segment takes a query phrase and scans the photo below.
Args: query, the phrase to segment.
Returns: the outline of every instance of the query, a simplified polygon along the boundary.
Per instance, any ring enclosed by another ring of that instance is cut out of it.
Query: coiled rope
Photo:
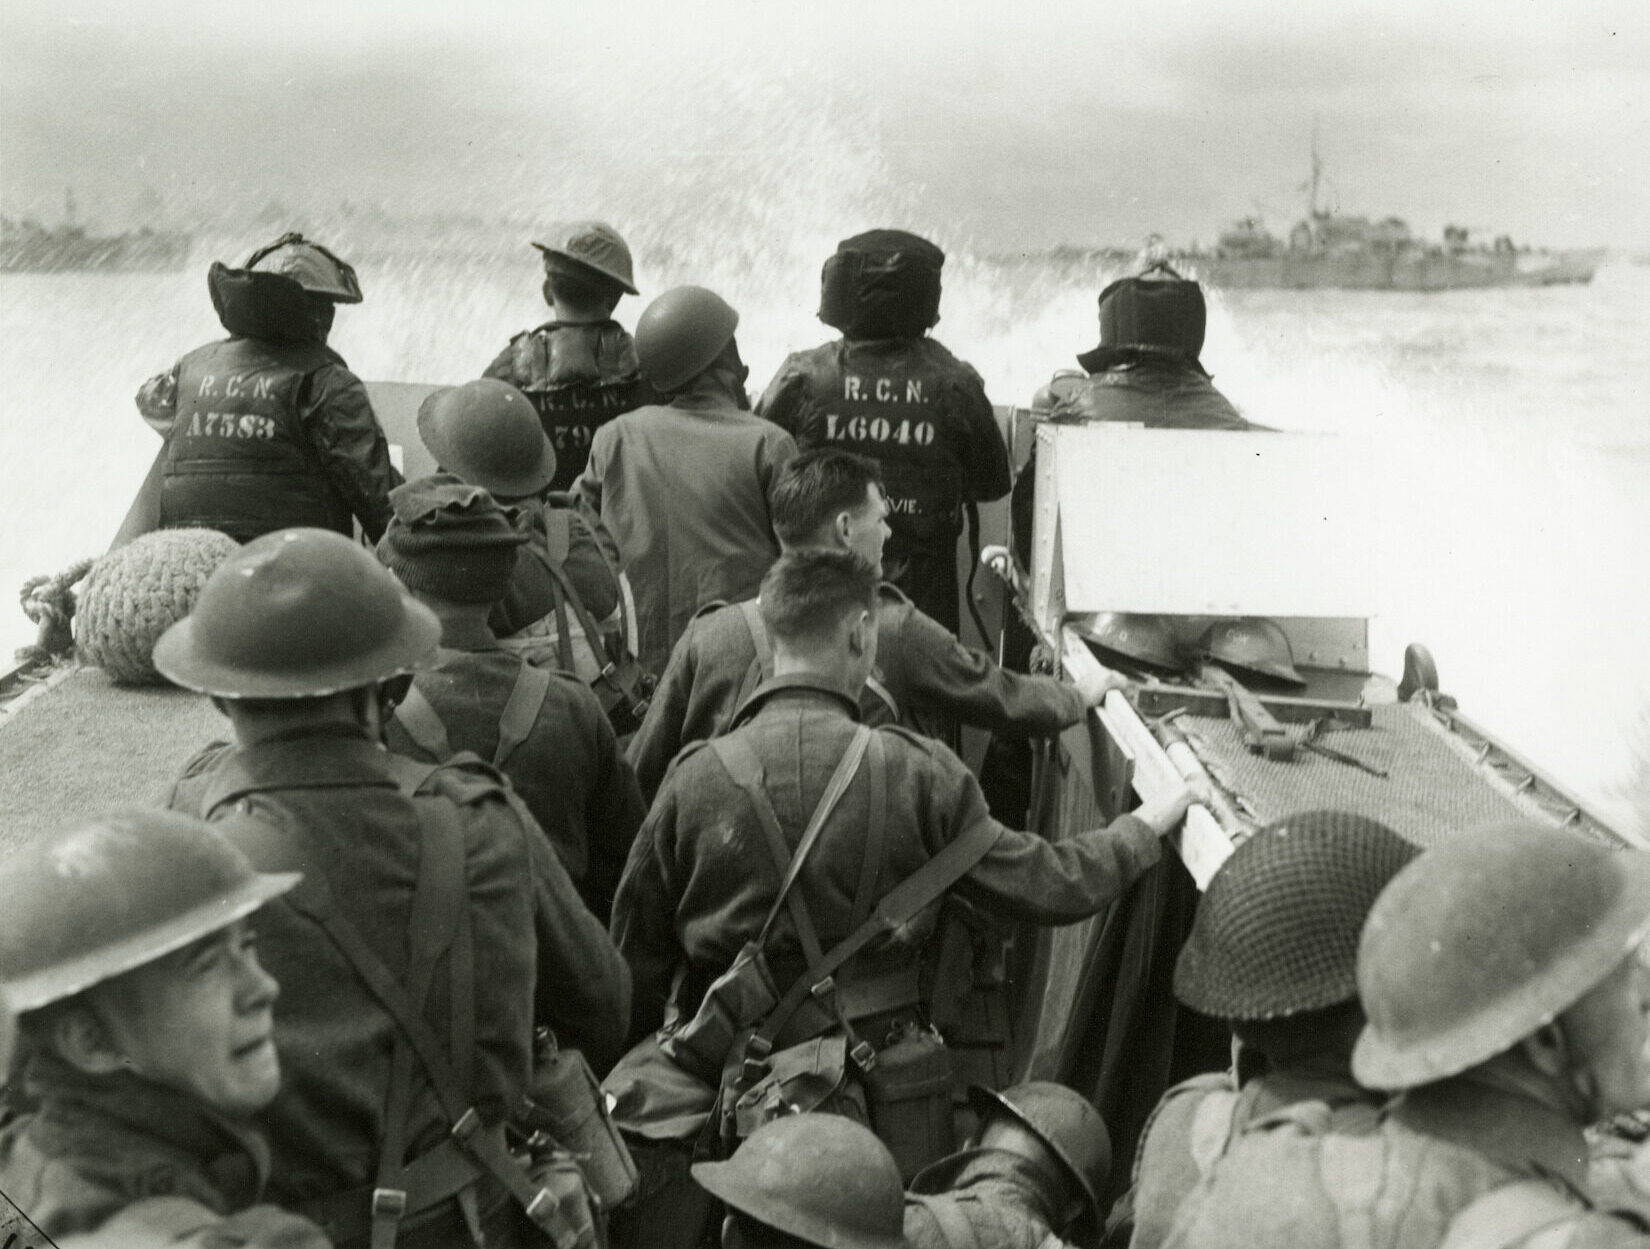
[[[25,615],[39,627],[36,643],[16,650],[15,657],[18,662],[28,664],[51,661],[68,654],[75,645],[70,623],[76,608],[71,588],[88,573],[96,560],[89,557],[75,563],[56,575],[42,575],[28,579],[20,590],[20,604]]]

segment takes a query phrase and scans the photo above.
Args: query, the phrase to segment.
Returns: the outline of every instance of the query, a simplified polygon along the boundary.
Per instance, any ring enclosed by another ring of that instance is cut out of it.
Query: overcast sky
[[[580,210],[684,231],[711,214],[758,234],[799,217],[829,236],[880,223],[928,227],[991,251],[1071,243],[1137,242],[1148,232],[1208,241],[1229,218],[1260,210],[1280,232],[1299,214],[1315,117],[1331,201],[1347,212],[1402,215],[1430,234],[1448,220],[1537,243],[1650,245],[1650,4],[1580,0],[1565,3],[1275,0],[1233,3],[971,2],[513,3],[113,2],[0,0],[0,195],[7,211],[58,219],[67,185],[93,224],[125,225],[144,204],[179,221],[204,213],[248,213],[271,200],[316,213],[345,201],[403,212],[564,216]]]

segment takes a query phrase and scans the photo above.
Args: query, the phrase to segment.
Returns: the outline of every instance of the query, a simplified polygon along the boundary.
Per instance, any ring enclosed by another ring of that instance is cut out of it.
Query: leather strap
[[[860,875],[850,916],[849,931],[856,930],[867,920],[874,901],[874,891],[885,857],[887,806],[886,754],[882,735],[872,733],[868,764],[869,802],[867,836],[862,854]]]

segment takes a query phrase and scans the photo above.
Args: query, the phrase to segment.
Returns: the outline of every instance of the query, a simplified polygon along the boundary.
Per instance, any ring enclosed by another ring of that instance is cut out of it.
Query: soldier
[[[905,1234],[912,1249],[1057,1249],[1068,1234],[1076,1244],[1091,1244],[1099,1226],[1098,1193],[1105,1188],[1110,1172],[1112,1146],[1106,1126],[1096,1110],[1077,1092],[1053,1082],[1030,1082],[997,1093],[976,1085],[970,1093],[982,1123],[971,1147],[931,1165],[913,1179],[906,1201]]]
[[[377,540],[389,518],[388,491],[402,480],[390,462],[387,442],[361,382],[326,344],[337,303],[361,303],[362,293],[353,269],[325,248],[291,232],[254,252],[241,270],[214,263],[207,277],[213,304],[230,338],[195,350],[141,387],[136,403],[144,419],[166,439],[158,508],[161,527],[213,527],[242,542],[279,528],[311,525],[350,535],[353,515],[370,539]]]
[[[1100,344],[1077,357],[1088,377],[1080,379],[1055,378],[1052,411],[1063,418],[1134,423],[1156,428],[1245,430],[1253,427],[1213,385],[1199,358],[1206,334],[1207,309],[1199,283],[1182,277],[1166,262],[1158,262],[1140,275],[1112,281],[1099,295]]]
[[[590,910],[604,923],[629,849],[646,807],[601,706],[578,677],[537,667],[501,647],[488,624],[489,613],[510,584],[520,548],[528,539],[523,516],[502,510],[484,489],[438,474],[399,487],[391,496],[394,515],[379,545],[380,559],[442,623],[441,648],[432,667],[419,672],[386,726],[385,741],[392,750],[412,758],[443,763],[460,750],[480,755],[504,773],[545,832]]]
[[[490,615],[491,626],[500,637],[512,637],[541,625],[553,632],[557,624],[558,589],[565,583],[591,617],[616,631],[623,593],[619,572],[611,565],[589,523],[572,506],[569,499],[550,490],[558,471],[558,456],[535,418],[525,395],[508,383],[486,379],[432,392],[419,407],[419,436],[442,470],[488,491],[499,504],[524,510],[530,518],[530,542],[505,595]],[[576,619],[568,627],[584,640]]]
[[[685,1172],[691,1137],[705,1121],[712,1089],[698,1114],[666,1103],[665,1092],[681,1088],[680,1072],[714,1082],[729,1055],[691,1051],[681,1024],[698,1016],[709,990],[748,942],[758,942],[777,994],[791,993],[794,1008],[765,1010],[755,1021],[767,1047],[791,1046],[850,1028],[875,1050],[886,1039],[927,1043],[919,972],[936,926],[940,897],[952,891],[988,912],[1035,925],[1069,923],[1098,912],[1158,860],[1162,835],[1178,823],[1191,798],[1184,788],[1096,830],[1053,844],[992,821],[973,775],[944,745],[895,727],[859,729],[857,694],[875,660],[877,577],[870,565],[849,551],[810,549],[784,555],[762,583],[761,611],[774,648],[774,676],[757,687],[730,733],[679,756],[634,844],[615,903],[612,932],[636,979],[632,1035],[644,1037],[669,1017],[678,1026],[633,1051],[606,1084],[619,1103],[615,1118],[637,1138],[638,1166],[657,1175]],[[795,884],[784,923],[778,913],[782,855],[795,856],[806,824],[813,830],[805,860],[786,870]],[[824,951],[839,965],[829,978],[842,992],[806,1006],[794,997],[795,986],[824,981]],[[922,1157],[931,1140],[888,1139],[910,1171],[951,1149],[950,1142]],[[950,1137],[949,1080],[940,1081],[945,1136]],[[650,1230],[638,1211],[641,1244]]]
[[[1002,497],[1011,488],[1007,453],[979,374],[926,334],[939,318],[940,275],[945,253],[925,239],[899,230],[873,230],[843,241],[823,268],[820,319],[843,332],[840,340],[788,356],[759,402],[757,411],[794,435],[803,450],[830,444],[875,459],[883,469],[891,510],[890,566],[893,581],[921,611],[955,634],[959,627],[956,558],[964,508]]]
[[[1233,1072],[1197,1076],[1169,1090],[1157,1107],[1141,1140],[1131,1193],[1113,1209],[1106,1243],[1153,1249],[1163,1242],[1185,1197],[1247,1125],[1301,1102],[1322,1103],[1339,1132],[1371,1127],[1386,1095],[1360,1087],[1351,1074],[1351,1051],[1365,1020],[1357,995],[1356,960],[1359,937],[1376,896],[1419,850],[1382,824],[1350,812],[1306,812],[1267,826],[1239,845],[1209,884],[1176,967],[1175,992],[1182,1004],[1229,1024],[1241,1048]]]
[[[1371,908],[1357,957],[1358,987],[1368,1019],[1352,1055],[1352,1075],[1362,1087],[1403,1093],[1365,1133],[1337,1132],[1323,1103],[1300,1103],[1250,1125],[1186,1201],[1165,1244],[1180,1249],[1274,1244],[1400,1246],[1404,1249],[1650,1246],[1642,1221],[1596,1210],[1586,1190],[1588,1149],[1582,1128],[1609,1115],[1650,1105],[1650,979],[1638,951],[1650,925],[1650,864],[1639,851],[1615,852],[1576,833],[1527,823],[1453,833],[1399,872]]]
[[[943,739],[961,722],[1012,736],[1052,734],[1076,722],[1122,680],[1104,671],[1075,687],[1049,677],[1027,676],[1001,668],[984,653],[965,646],[886,581],[879,587],[877,667],[860,698],[861,719],[872,726],[894,721]],[[725,733],[744,698],[771,672],[771,653],[755,600],[703,612],[692,621],[678,644],[629,753],[645,795],[655,793],[669,763],[685,745]],[[881,573],[889,509],[876,462],[837,449],[825,448],[801,453],[780,472],[770,496],[774,530],[783,552],[819,547],[852,550]]]
[[[496,771],[467,756],[436,767],[393,756],[381,746],[382,726],[411,672],[430,663],[440,638],[441,623],[363,548],[324,530],[286,530],[254,541],[221,565],[204,586],[193,613],[167,631],[155,648],[155,667],[175,683],[210,695],[232,724],[237,745],[202,756],[188,770],[202,812],[260,868],[307,865],[306,883],[267,910],[261,925],[263,957],[286,989],[277,1035],[288,1078],[262,1119],[273,1151],[274,1198],[313,1217],[340,1246],[434,1246],[523,1243],[518,1212],[504,1195],[533,1191],[503,1150],[504,1118],[520,1105],[532,1060],[534,1026],[544,1024],[603,1068],[621,1043],[628,1014],[629,976],[600,925],[585,907],[543,833]]]
[[[275,1097],[282,1080],[271,1015],[280,987],[261,966],[249,916],[299,882],[296,873],[256,873],[243,855],[197,819],[136,809],[112,812],[14,853],[0,867],[0,996],[20,1015],[25,1058],[13,1080],[33,1107],[0,1133],[0,1191],[57,1245],[81,1239],[104,1245],[241,1245],[271,1249],[327,1249],[321,1230],[305,1219],[259,1202],[269,1175],[269,1152],[250,1119]]]
[[[532,243],[543,255],[545,278],[542,292],[554,318],[537,328],[517,334],[482,374],[519,388],[531,402],[554,449],[556,465],[548,489],[566,492],[585,468],[596,429],[620,414],[653,400],[653,392],[641,379],[633,339],[611,316],[623,295],[636,295],[631,254],[620,234],[601,221],[576,221],[552,226],[549,243]]]
[[[727,1207],[720,1243],[726,1249],[908,1249],[902,1230],[902,1184],[895,1161],[873,1133],[849,1120],[834,1115],[802,1114],[773,1121],[754,1133],[728,1161],[699,1163],[692,1168],[693,1178]]]
[[[716,294],[698,286],[682,286],[666,292],[647,307],[637,325],[637,349],[643,376],[671,401],[665,406],[648,406],[623,415],[597,431],[588,466],[576,485],[582,509],[602,522],[616,544],[613,561],[629,573],[637,594],[638,658],[654,677],[662,673],[674,644],[696,611],[711,601],[750,598],[777,553],[766,497],[773,478],[796,451],[791,436],[748,413],[744,385],[748,370],[741,361],[734,336],[739,314]]]

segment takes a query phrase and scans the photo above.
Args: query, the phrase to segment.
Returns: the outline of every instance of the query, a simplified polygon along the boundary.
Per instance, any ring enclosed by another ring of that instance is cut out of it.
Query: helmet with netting
[[[1356,966],[1359,937],[1375,899],[1391,879],[1420,852],[1419,848],[1372,819],[1345,811],[1323,810],[1299,813],[1262,828],[1237,847],[1211,880],[1175,969],[1175,996],[1196,1011],[1230,1021],[1259,1021],[1314,1011],[1357,998]]]

